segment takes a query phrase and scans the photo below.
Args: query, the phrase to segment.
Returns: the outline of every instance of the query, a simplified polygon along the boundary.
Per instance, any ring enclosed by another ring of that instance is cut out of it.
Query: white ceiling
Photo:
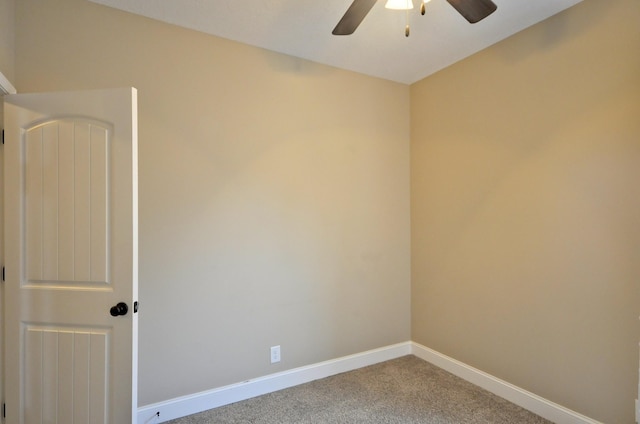
[[[353,0],[132,0],[89,0],[94,2],[258,47],[393,81],[410,84],[419,80],[577,3],[582,0],[493,0],[498,6],[497,11],[479,23],[470,24],[444,0],[433,0],[427,4],[426,16],[420,16],[417,0],[416,8],[410,11],[411,36],[407,39],[404,35],[406,12],[384,9],[384,0],[379,0],[352,36],[333,36],[331,32]]]

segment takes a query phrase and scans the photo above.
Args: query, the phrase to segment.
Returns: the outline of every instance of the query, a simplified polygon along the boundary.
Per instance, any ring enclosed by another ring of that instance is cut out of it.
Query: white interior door
[[[77,424],[105,423],[116,424],[135,423],[137,404],[137,206],[137,93],[134,88],[67,93],[21,94],[5,96],[4,192],[5,196],[5,379],[7,424],[38,424],[42,423]],[[115,307],[121,303],[127,305],[128,311]]]

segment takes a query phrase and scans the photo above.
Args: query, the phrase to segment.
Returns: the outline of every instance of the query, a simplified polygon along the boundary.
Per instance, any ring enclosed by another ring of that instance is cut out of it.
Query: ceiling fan
[[[377,1],[375,0],[354,0],[332,32],[333,35],[348,35],[353,33],[364,19]],[[498,7],[490,0],[446,0],[470,23],[475,23],[485,18],[495,11]],[[421,13],[424,14],[424,3],[422,3]]]

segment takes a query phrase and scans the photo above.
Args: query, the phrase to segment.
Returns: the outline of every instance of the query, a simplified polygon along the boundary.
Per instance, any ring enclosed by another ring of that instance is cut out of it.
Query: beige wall
[[[637,394],[640,297],[640,24],[640,3],[636,0],[586,1],[416,84],[411,87],[412,301],[412,339],[583,414],[608,423],[634,423],[633,406]]]
[[[409,88],[170,26],[79,0],[20,0],[17,4],[16,85],[23,92],[129,86],[138,87],[140,120],[140,406],[410,339],[409,140]],[[282,346],[282,363],[269,365],[269,346]]]

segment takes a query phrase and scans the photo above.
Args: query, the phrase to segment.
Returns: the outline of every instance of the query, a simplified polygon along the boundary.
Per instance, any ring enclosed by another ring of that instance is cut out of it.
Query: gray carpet
[[[168,422],[175,424],[249,424],[328,423],[408,424],[417,423],[449,424],[468,423],[541,424],[550,422],[414,356],[410,355],[396,359],[229,405]]]

